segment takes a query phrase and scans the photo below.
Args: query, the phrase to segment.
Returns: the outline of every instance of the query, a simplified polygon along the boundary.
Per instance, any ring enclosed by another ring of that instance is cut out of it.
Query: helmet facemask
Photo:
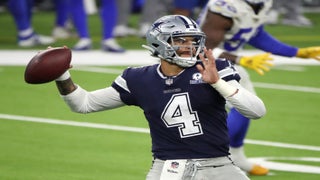
[[[179,35],[171,35],[169,40],[168,43],[171,47],[166,49],[166,53],[168,54],[166,60],[172,63],[174,63],[182,67],[190,67],[194,65],[197,61],[198,59],[198,55],[203,51],[205,40],[204,36],[200,35],[198,35],[183,33],[185,34]]]
[[[155,22],[146,34],[148,46],[143,46],[151,51],[151,55],[155,56],[182,67],[190,67],[194,65],[197,61],[197,57],[202,51],[205,45],[205,37],[204,33],[200,30],[199,26],[192,20],[184,16],[178,15],[172,15],[161,18]],[[179,56],[179,50],[184,50],[183,56]],[[190,50],[189,56],[186,54],[187,50],[186,49]],[[188,40],[188,44],[182,42],[185,40]],[[192,41],[189,40],[192,39]]]

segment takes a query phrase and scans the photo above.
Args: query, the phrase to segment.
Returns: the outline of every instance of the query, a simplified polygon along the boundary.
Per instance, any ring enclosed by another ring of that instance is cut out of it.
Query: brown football
[[[26,82],[30,84],[40,84],[50,82],[56,79],[61,75],[67,70],[68,70],[70,66],[71,58],[72,54],[70,49],[66,47],[56,47],[54,48],[50,48],[43,51],[41,51],[33,57],[27,65],[25,71],[24,77]]]

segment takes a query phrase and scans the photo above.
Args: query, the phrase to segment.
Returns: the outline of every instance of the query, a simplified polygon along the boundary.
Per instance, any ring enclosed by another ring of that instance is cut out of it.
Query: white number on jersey
[[[199,120],[197,112],[192,110],[188,93],[179,93],[181,94],[176,94],[172,96],[170,100],[166,106],[163,112],[161,117],[164,122],[168,128],[177,127],[178,127],[181,139],[182,138],[197,136],[203,134],[202,128]]]

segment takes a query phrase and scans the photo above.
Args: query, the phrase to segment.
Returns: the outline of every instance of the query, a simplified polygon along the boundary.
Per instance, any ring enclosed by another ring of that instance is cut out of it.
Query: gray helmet
[[[167,15],[169,16],[164,16],[155,21],[149,29],[146,34],[147,46],[142,46],[150,50],[152,56],[158,57],[167,61],[178,65],[182,67],[190,67],[194,65],[197,61],[197,57],[202,50],[205,46],[205,35],[195,21],[185,16],[179,15]],[[191,46],[197,50],[191,57],[180,57],[176,52],[180,47],[170,45],[170,42],[173,42],[173,38],[180,37],[187,37],[194,37],[197,41]]]

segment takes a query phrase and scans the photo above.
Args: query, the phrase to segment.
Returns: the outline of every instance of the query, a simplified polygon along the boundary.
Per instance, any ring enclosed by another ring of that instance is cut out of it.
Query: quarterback
[[[225,107],[226,102],[230,103],[241,113],[248,118],[258,119],[265,115],[266,111],[264,104],[259,97],[245,89],[238,82],[241,78],[231,63],[223,59],[214,59],[212,51],[205,48],[205,36],[197,24],[190,18],[180,15],[171,15],[162,17],[153,23],[146,35],[147,43],[146,48],[151,51],[151,55],[159,58],[160,62],[154,65],[125,69],[122,74],[115,79],[112,85],[93,91],[88,91],[73,82],[68,70],[56,80],[56,84],[63,99],[72,110],[79,113],[87,113],[106,110],[127,105],[137,106],[141,108],[149,125],[152,143],[153,164],[146,178],[148,180],[214,179],[245,180],[249,179],[243,171],[235,165],[229,156],[229,139],[226,119],[227,115]]]

